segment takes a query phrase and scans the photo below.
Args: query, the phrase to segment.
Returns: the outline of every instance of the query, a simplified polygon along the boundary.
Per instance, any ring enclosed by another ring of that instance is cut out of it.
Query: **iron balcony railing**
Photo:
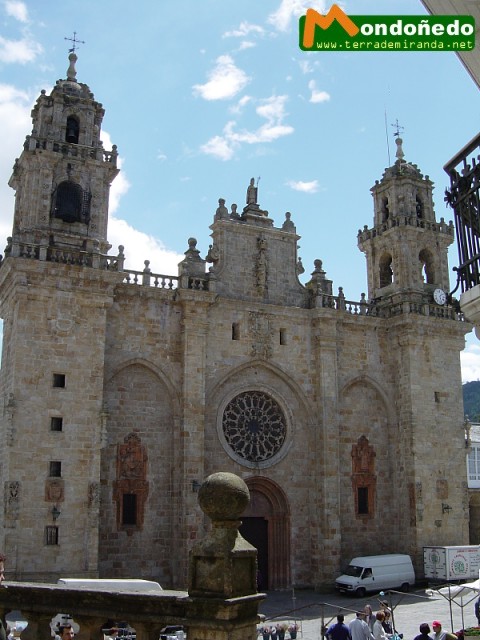
[[[460,265],[454,269],[457,273],[457,287],[461,286],[462,293],[480,284],[480,134],[478,134],[443,167],[450,179],[450,188],[445,191],[445,201],[454,209],[455,228]]]

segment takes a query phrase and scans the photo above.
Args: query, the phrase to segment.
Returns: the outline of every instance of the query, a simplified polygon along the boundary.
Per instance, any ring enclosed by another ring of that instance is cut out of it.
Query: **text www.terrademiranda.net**
[[[468,51],[474,49],[475,44],[474,40],[470,41],[461,40],[448,42],[432,40],[425,41],[419,40],[400,40],[390,41],[386,40],[378,41],[363,41],[353,42],[345,39],[344,43],[336,41],[324,41],[315,43],[318,50],[403,50],[401,51],[410,50],[453,50],[451,51],[464,50]]]

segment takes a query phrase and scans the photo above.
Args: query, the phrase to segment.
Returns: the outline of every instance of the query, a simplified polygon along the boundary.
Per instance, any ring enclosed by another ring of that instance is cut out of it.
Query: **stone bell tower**
[[[371,190],[374,201],[374,226],[371,230],[366,226],[358,232],[358,247],[366,254],[368,275],[368,293],[370,300],[400,302],[404,294],[420,303],[432,302],[433,291],[440,288],[447,294],[449,287],[447,249],[454,239],[454,225],[445,223],[443,217],[437,223],[433,206],[432,191],[433,185],[428,176],[424,177],[416,165],[405,161],[401,138],[397,136],[396,162],[384,172],[381,180],[376,182]]]
[[[4,489],[4,504],[0,514],[0,546],[10,558],[13,575],[27,579],[54,579],[59,567],[68,567],[72,575],[98,576],[99,484],[102,448],[105,444],[105,412],[103,400],[107,314],[112,304],[115,288],[123,279],[123,249],[115,256],[108,256],[107,227],[109,187],[117,173],[115,149],[105,152],[100,139],[104,111],[87,86],[76,81],[75,52],[70,52],[67,78],[58,81],[49,96],[42,91],[32,111],[32,133],[27,137],[9,184],[16,192],[13,227],[0,268],[0,316],[3,320],[2,367],[0,371],[0,441],[0,482]],[[30,540],[24,545],[19,532],[29,530]],[[34,561],[40,547],[43,566]]]
[[[43,89],[31,113],[33,126],[31,135],[27,136],[21,156],[16,160],[9,184],[16,192],[12,245],[7,251],[21,256],[21,245],[37,246],[36,251],[44,252],[62,248],[104,253],[108,250],[107,239],[107,217],[110,184],[118,173],[116,166],[117,153],[115,144],[110,152],[104,151],[100,136],[104,110],[87,85],[77,82],[75,64],[78,56],[71,51],[66,79],[58,81],[49,96]]]

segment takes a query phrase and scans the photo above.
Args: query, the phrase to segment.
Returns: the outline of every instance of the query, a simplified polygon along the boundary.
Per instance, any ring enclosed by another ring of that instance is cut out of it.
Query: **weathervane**
[[[73,38],[69,38],[65,37],[64,39],[73,42],[73,47],[69,49],[69,53],[75,53],[75,51],[78,47],[76,46],[79,44],[85,44],[85,42],[77,39],[76,36],[76,31],[74,31],[73,34]]]
[[[396,119],[395,123],[390,125],[393,127],[395,127],[396,131],[395,129],[394,135],[397,139],[404,130],[404,127],[400,125],[399,124],[398,119]]]

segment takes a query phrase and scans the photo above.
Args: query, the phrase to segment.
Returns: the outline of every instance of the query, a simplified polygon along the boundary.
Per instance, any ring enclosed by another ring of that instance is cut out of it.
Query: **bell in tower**
[[[79,140],[79,124],[78,119],[74,116],[70,116],[67,118],[66,133],[66,142],[73,144],[78,144]]]

